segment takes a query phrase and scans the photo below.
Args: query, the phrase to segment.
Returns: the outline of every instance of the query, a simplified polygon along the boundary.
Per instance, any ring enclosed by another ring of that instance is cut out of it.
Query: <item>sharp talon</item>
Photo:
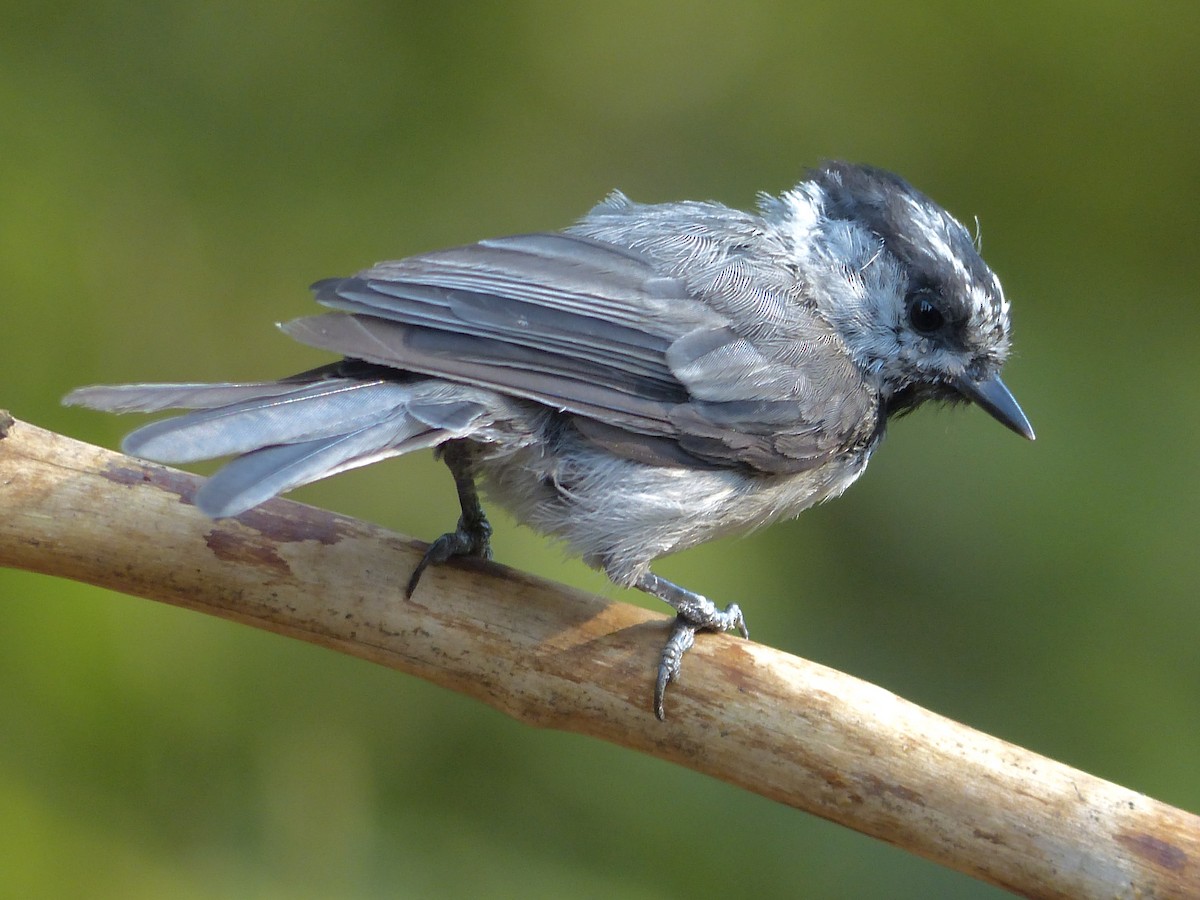
[[[666,689],[673,677],[670,669],[664,664],[660,663],[654,694],[654,710],[656,717],[660,722],[665,720],[665,713],[664,702]]]
[[[424,571],[427,567],[429,559],[428,550],[415,568],[407,584],[406,591],[406,599],[411,599],[413,594]]]
[[[742,613],[738,604],[730,604],[724,612],[724,616],[729,620],[731,624],[725,628],[736,627],[743,639],[749,639],[750,635]]]

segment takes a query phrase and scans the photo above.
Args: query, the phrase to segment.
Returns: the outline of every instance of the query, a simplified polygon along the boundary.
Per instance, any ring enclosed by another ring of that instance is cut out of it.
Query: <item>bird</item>
[[[461,556],[491,558],[491,531],[478,490],[513,513],[517,521],[553,538],[616,583],[660,598],[676,611],[654,676],[653,712],[665,719],[665,696],[698,632],[748,631],[740,606],[717,604],[650,571],[657,558],[725,535],[746,533],[838,496],[862,474],[891,420],[929,402],[974,403],[1017,434],[1033,441],[1035,431],[999,375],[1011,348],[1010,305],[963,223],[899,176],[871,166],[831,160],[807,171],[794,189],[760,196],[753,212],[706,200],[639,204],[616,191],[566,229],[491,239],[376,264],[354,275],[317,281],[311,288],[326,312],[278,325],[287,336],[341,358],[297,375],[258,382],[99,385],[75,389],[63,402],[113,412],[190,411],[142,426],[124,438],[124,452],[167,464],[233,456],[199,491],[194,503],[210,517],[235,516],[289,490],[340,472],[418,450],[432,449],[450,469],[462,510],[456,527],[431,543],[405,587],[410,597],[427,567]]]

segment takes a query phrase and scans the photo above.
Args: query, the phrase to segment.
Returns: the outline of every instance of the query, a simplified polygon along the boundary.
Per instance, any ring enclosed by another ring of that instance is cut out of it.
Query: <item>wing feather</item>
[[[715,269],[706,276],[713,294],[670,274],[646,254],[574,233],[520,235],[380,264],[353,277],[316,282],[316,300],[337,312],[285,323],[282,330],[299,341],[381,365],[487,387],[599,423],[579,429],[592,441],[626,457],[669,464],[749,467],[763,472],[796,472],[821,464],[842,446],[861,439],[862,418],[872,405],[845,354],[821,339],[831,330],[809,310],[795,310],[808,348],[752,341],[730,318],[728,293],[745,280],[735,259],[736,278]],[[771,296],[769,301],[786,312],[787,299]]]

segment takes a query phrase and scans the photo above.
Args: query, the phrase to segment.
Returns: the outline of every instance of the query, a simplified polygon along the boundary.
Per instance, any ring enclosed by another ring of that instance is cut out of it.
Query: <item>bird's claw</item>
[[[654,693],[654,709],[656,717],[661,721],[665,720],[665,695],[668,685],[679,680],[683,656],[694,644],[696,631],[728,631],[736,628],[743,638],[749,638],[749,632],[738,604],[731,604],[722,611],[705,598],[692,594],[703,603],[689,605],[677,615],[669,637],[661,652]]]
[[[438,565],[457,557],[474,557],[490,560],[492,556],[490,541],[492,530],[487,520],[482,518],[475,522],[469,523],[460,518],[457,529],[442,535],[431,543],[410,577],[406,590],[406,597],[411,598],[424,571],[431,565]]]

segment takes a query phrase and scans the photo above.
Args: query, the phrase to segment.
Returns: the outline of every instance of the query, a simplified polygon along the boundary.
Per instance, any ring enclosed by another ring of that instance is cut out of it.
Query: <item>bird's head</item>
[[[889,414],[905,413],[927,400],[971,400],[1015,432],[1032,440],[1033,428],[998,375],[1010,349],[1010,313],[999,280],[983,260],[968,230],[939,205],[892,173],[861,165],[830,163],[810,173],[808,178],[778,200],[767,200],[765,212],[789,236],[798,274],[815,308],[837,330],[860,369],[873,381]]]

